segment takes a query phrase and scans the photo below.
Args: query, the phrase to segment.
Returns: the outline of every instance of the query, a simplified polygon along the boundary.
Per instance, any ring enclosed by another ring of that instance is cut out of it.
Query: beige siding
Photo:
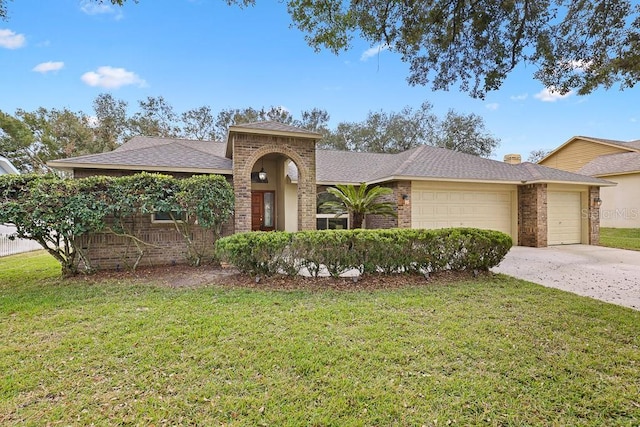
[[[285,223],[284,230],[286,231],[293,232],[298,231],[298,209],[297,188],[297,184],[285,183],[284,188],[284,207],[282,211],[284,214]]]
[[[571,142],[549,157],[540,163],[545,166],[572,172],[575,172],[594,159],[602,155],[627,152],[628,150],[611,146],[577,139]]]
[[[601,227],[625,228],[640,228],[640,173],[603,177],[606,179],[617,183],[618,185],[614,187],[602,187],[600,191],[600,196],[602,200],[602,204],[600,210],[600,222]]]
[[[517,236],[517,189],[515,185],[430,182],[413,181],[412,185],[411,198],[412,209],[411,222],[413,228],[423,228],[432,229],[452,227],[472,227],[497,230],[507,233],[515,240]]]

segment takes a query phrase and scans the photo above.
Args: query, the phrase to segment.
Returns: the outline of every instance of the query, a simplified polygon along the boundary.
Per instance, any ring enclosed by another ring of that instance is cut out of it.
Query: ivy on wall
[[[234,207],[234,194],[231,186],[224,177],[217,175],[203,175],[182,179],[160,174],[142,173],[123,177],[98,176],[79,179],[67,179],[52,175],[0,175],[0,223],[11,223],[17,227],[13,237],[35,240],[61,263],[63,276],[79,274],[79,265],[83,265],[83,272],[93,271],[91,260],[86,257],[79,243],[79,237],[92,233],[109,233],[130,239],[139,251],[135,267],[144,255],[146,243],[137,237],[130,225],[134,216],[151,214],[155,212],[171,212],[176,229],[183,237],[187,246],[187,260],[198,266],[203,260],[202,242],[194,242],[191,236],[195,226],[214,231],[214,241],[219,237],[221,228],[232,216]]]

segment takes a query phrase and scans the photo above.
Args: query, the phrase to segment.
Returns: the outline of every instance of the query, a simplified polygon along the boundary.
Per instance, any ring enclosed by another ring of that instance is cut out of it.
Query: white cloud
[[[96,3],[92,1],[86,0],[82,2],[80,9],[86,14],[89,15],[111,14],[115,14],[116,19],[122,18],[122,13],[120,9],[113,6],[109,4],[100,3]]]
[[[572,95],[574,91],[570,91],[564,94],[562,94],[553,87],[549,87],[543,89],[538,93],[534,95],[535,98],[540,100],[544,102],[555,102],[558,100],[566,98]]]
[[[360,58],[361,61],[365,61],[372,57],[377,55],[381,52],[389,49],[391,47],[387,44],[379,44],[377,45],[372,47],[363,52]]]
[[[572,61],[567,61],[566,63],[571,69],[581,71],[586,71],[593,65],[593,61],[589,60],[590,61],[580,60],[570,60]]]
[[[64,62],[59,61],[53,62],[54,61],[50,61],[42,63],[41,63],[35,66],[32,70],[33,71],[43,73],[43,74],[49,72],[53,71],[57,71],[63,68],[64,66]]]
[[[16,49],[22,47],[26,44],[26,37],[22,34],[18,34],[8,29],[0,29],[0,47],[11,49]]]
[[[95,71],[86,72],[81,76],[81,80],[89,86],[106,88],[109,89],[116,89],[128,85],[138,85],[140,88],[146,86],[146,82],[136,74],[123,68],[116,68],[109,66],[101,66]]]
[[[110,13],[114,13],[114,8],[110,5],[102,3],[96,3],[89,1],[84,1],[81,5],[81,10],[85,13],[89,15],[106,14]]]
[[[499,104],[497,103],[488,103],[490,104],[486,104],[486,108],[492,111],[494,111],[498,109],[499,108]]]
[[[510,99],[516,101],[520,101],[524,100],[528,98],[528,94],[527,93],[523,93],[525,94],[515,95],[510,97]]]

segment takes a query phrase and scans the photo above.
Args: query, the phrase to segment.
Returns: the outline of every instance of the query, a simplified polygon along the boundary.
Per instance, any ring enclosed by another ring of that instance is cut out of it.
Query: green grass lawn
[[[640,229],[618,228],[600,228],[600,245],[615,248],[635,250],[640,250]]]
[[[591,426],[612,425],[635,426],[640,424],[640,312],[502,276],[453,284],[390,290],[341,292],[247,290],[214,285],[193,289],[178,289],[128,283],[120,278],[98,283],[82,280],[64,281],[58,278],[59,266],[49,257],[41,252],[0,259],[0,425],[104,425],[361,426],[532,425]]]

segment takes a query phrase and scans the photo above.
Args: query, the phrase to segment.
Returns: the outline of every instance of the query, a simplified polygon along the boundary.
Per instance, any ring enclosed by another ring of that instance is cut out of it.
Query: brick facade
[[[526,184],[518,187],[518,244],[522,246],[537,247],[547,247],[547,184]]]
[[[236,133],[229,138],[233,138],[233,156],[234,164],[233,168],[235,201],[235,232],[242,232],[251,231],[251,172],[254,165],[261,157],[273,153],[281,154],[289,158],[296,164],[298,171],[298,230],[316,230],[316,151],[314,139],[287,137],[273,135]]]
[[[379,199],[380,202],[389,202],[393,203],[397,216],[395,217],[376,215],[367,215],[365,222],[365,227],[369,229],[374,229],[378,228],[382,229],[395,228],[411,228],[411,203],[410,199],[403,199],[403,195],[410,197],[411,193],[411,181],[398,181],[381,186],[393,189],[393,193]]]
[[[188,263],[187,246],[184,237],[176,229],[174,223],[153,223],[150,215],[140,215],[125,223],[128,231],[138,239],[138,245],[130,238],[109,233],[96,233],[79,237],[79,244],[84,256],[91,260],[92,268],[103,269],[128,269],[133,267],[142,250],[139,266],[182,264]],[[194,226],[192,238],[201,253],[212,256],[214,237],[213,232]],[[233,224],[231,220],[222,230],[222,235],[228,235],[233,234]]]
[[[184,238],[176,229],[174,223],[164,223],[152,222],[152,215],[140,215],[125,223],[125,227],[140,240],[139,245],[144,253],[139,263],[140,266],[183,264],[188,262],[187,255],[187,246]],[[84,256],[91,260],[92,267],[100,269],[125,269],[133,267],[140,253],[133,240],[124,236],[118,236],[112,233],[97,233],[89,235],[81,236],[78,244],[82,249]],[[193,240],[201,251],[212,256],[214,239],[213,232],[194,226]],[[74,169],[74,178],[83,178],[97,175],[118,177],[132,175],[141,171],[101,169]],[[234,220],[233,215],[221,230],[221,235],[226,236],[234,233]],[[194,174],[188,173],[163,172],[168,175],[178,178],[187,178]]]

